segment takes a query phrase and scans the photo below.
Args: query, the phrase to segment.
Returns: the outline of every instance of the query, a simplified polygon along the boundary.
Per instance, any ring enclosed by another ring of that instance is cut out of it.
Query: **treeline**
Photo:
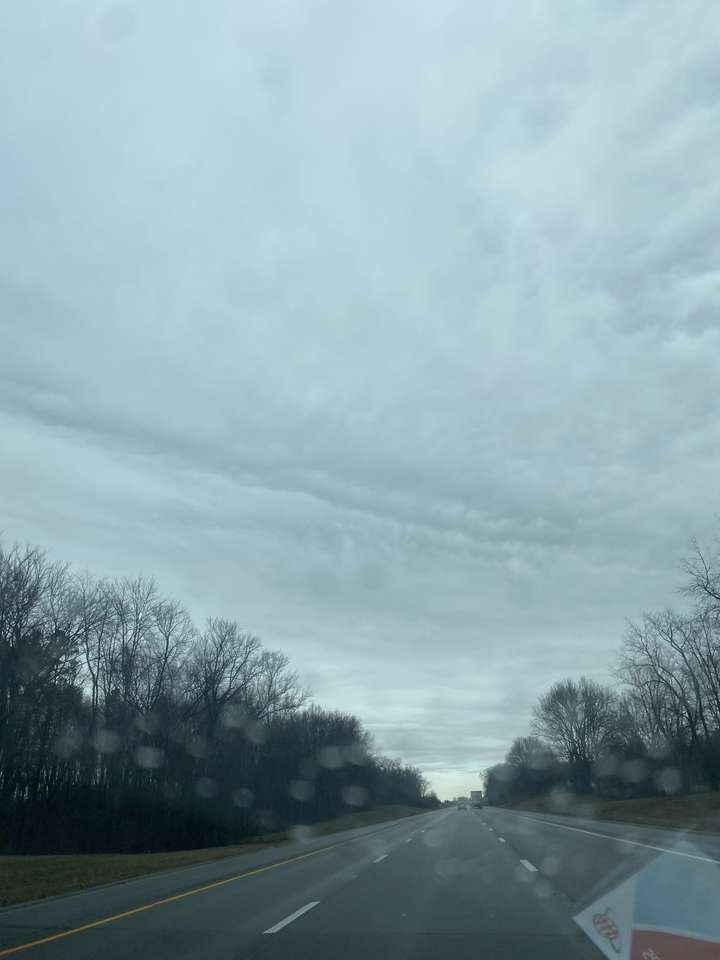
[[[683,564],[686,578],[681,590],[690,601],[687,613],[668,609],[644,615],[640,621],[629,624],[613,674],[617,683],[606,686],[586,678],[557,681],[540,699],[533,713],[532,734],[515,739],[503,762],[486,771],[486,793],[490,803],[510,803],[558,790],[615,799],[689,791],[695,788],[718,790],[720,783],[720,538],[716,538],[715,547],[703,552],[696,544],[692,556]]]
[[[374,754],[370,737],[356,717],[311,706],[284,654],[264,649],[259,639],[228,620],[211,618],[200,631],[180,603],[162,596],[152,579],[101,580],[49,560],[39,548],[0,547],[0,852],[139,851],[208,846],[237,842],[250,835],[323,820],[370,804],[436,805],[419,770]]]

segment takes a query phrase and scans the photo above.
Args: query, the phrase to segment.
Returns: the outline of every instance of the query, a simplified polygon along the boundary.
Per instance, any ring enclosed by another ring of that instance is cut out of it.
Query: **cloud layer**
[[[508,4],[304,3],[291,4],[116,4],[58,3],[43,10],[21,3],[5,16],[0,63],[3,123],[0,128],[0,432],[0,529],[102,572],[149,571],[195,610],[235,616],[293,657],[324,704],[358,710],[383,747],[421,765],[442,792],[455,793],[524,729],[534,697],[558,674],[604,671],[628,615],[673,600],[678,556],[715,518],[720,436],[716,391],[720,353],[718,247],[719,13],[709,4]]]

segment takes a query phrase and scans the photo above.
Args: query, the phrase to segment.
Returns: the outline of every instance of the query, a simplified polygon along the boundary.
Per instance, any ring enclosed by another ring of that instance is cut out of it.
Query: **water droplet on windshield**
[[[216,795],[218,791],[217,783],[212,778],[206,777],[201,777],[196,781],[195,790],[198,796],[204,799],[210,799]]]

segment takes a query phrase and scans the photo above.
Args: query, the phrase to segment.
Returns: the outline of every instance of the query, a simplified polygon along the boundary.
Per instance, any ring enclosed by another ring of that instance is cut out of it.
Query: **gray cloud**
[[[0,135],[0,430],[0,529],[102,572],[151,571],[196,612],[234,615],[292,656],[324,703],[358,710],[383,746],[421,764],[441,790],[453,792],[525,728],[534,697],[559,673],[605,672],[628,615],[674,599],[678,559],[692,534],[702,535],[715,516],[720,422],[713,392],[720,353],[718,314],[717,13],[707,4],[538,5],[512,9],[503,4],[265,4],[256,9],[217,0],[200,13],[165,3],[57,4],[40,12],[19,4],[5,19],[0,60],[3,119]]]

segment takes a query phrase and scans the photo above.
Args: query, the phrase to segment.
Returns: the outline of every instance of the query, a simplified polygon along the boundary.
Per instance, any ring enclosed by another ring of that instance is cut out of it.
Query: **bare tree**
[[[587,792],[591,787],[593,766],[611,735],[614,728],[617,711],[617,702],[613,691],[583,676],[579,681],[568,679],[555,683],[545,695],[541,697],[534,713],[533,727],[536,733],[545,740],[556,750],[559,757],[568,763],[574,786],[580,791]]]
[[[715,536],[712,544],[708,548],[702,549],[695,539],[692,544],[693,552],[683,563],[682,567],[688,578],[683,592],[694,599],[702,610],[716,621],[720,620],[720,534]]]
[[[40,790],[47,776],[47,763],[53,741],[63,723],[67,722],[76,701],[73,691],[78,671],[77,642],[77,617],[67,589],[68,579],[66,566],[49,562],[43,553],[35,548],[14,546],[5,551],[0,543],[0,796],[6,799]]]
[[[241,707],[251,702],[253,692],[261,678],[263,667],[261,643],[257,637],[241,630],[236,622],[220,618],[209,618],[205,630],[197,640],[188,660],[186,678],[186,692],[190,713],[200,721],[203,735],[210,740],[214,736],[226,707],[231,704]]]
[[[521,736],[514,740],[505,758],[506,763],[523,770],[543,770],[552,764],[556,759],[550,747],[536,736]]]
[[[549,790],[558,780],[558,760],[550,746],[535,736],[521,736],[514,740],[506,756],[500,771],[496,771],[495,776],[500,775],[500,780],[504,781],[506,793],[516,799],[531,797]]]
[[[716,790],[720,781],[720,757],[718,753],[718,731],[720,724],[720,641],[716,620],[703,608],[697,615],[683,616],[668,610],[655,614],[646,614],[639,623],[630,623],[624,642],[620,668],[628,684],[643,701],[646,710],[669,740],[687,740],[687,749],[696,756],[711,787]]]
[[[265,722],[278,717],[290,715],[307,701],[308,695],[302,688],[296,673],[290,670],[288,658],[283,654],[275,651],[264,651],[260,659],[260,671],[253,683],[250,699],[256,721]]]
[[[4,847],[15,852],[131,850],[231,843],[264,829],[331,817],[369,802],[427,804],[426,784],[417,769],[372,755],[371,739],[354,715],[301,708],[308,697],[283,653],[265,650],[259,639],[229,620],[211,619],[200,634],[181,605],[162,596],[152,579],[97,580],[88,574],[71,575],[65,566],[50,562],[40,550],[0,547],[0,822]]]

